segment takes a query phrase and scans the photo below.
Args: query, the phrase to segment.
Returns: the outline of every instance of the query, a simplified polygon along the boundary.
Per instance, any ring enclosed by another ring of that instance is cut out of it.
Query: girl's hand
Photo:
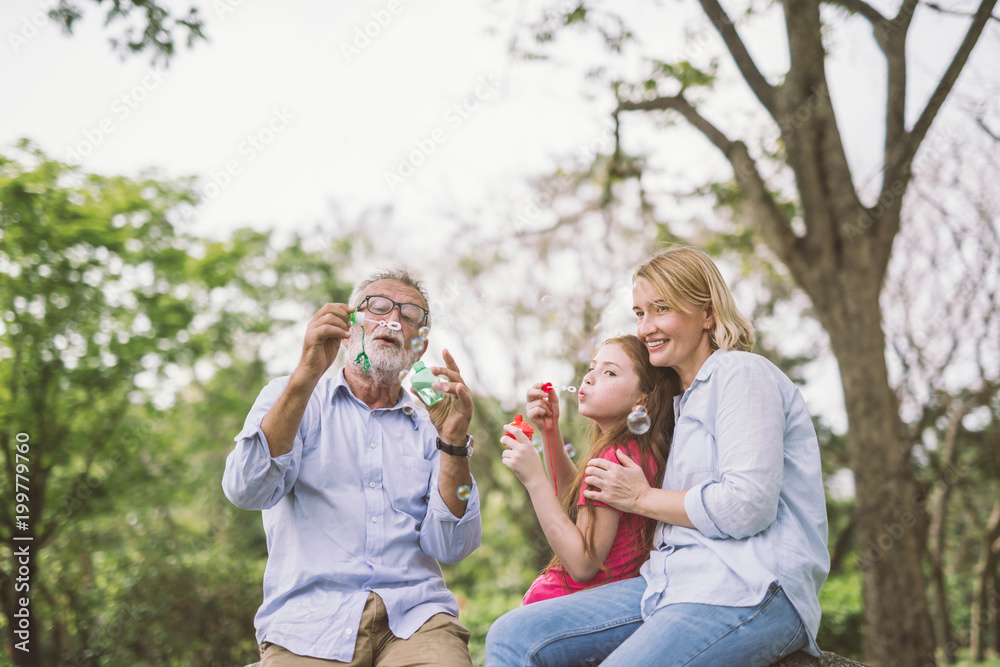
[[[542,383],[536,383],[527,390],[527,397],[526,414],[529,421],[537,427],[550,430],[557,428],[559,419],[559,400],[554,391],[546,392],[541,389]]]
[[[621,466],[602,458],[591,459],[586,466],[584,482],[596,488],[596,490],[586,488],[584,492],[585,497],[600,501],[616,509],[630,513],[637,513],[644,497],[651,489],[642,468],[626,455],[622,449],[617,449],[616,453]]]
[[[499,441],[510,449],[503,450],[502,461],[504,465],[511,469],[526,488],[530,489],[534,484],[547,483],[540,455],[527,437],[520,429],[513,428],[505,431],[505,435]]]

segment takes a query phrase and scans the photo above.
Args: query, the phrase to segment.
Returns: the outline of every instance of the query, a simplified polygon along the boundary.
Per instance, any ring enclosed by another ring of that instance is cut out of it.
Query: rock
[[[823,652],[819,658],[808,654],[802,651],[798,651],[776,663],[771,667],[868,667],[862,663],[859,663],[829,652]]]
[[[799,651],[772,665],[772,667],[867,667],[869,666],[842,657],[833,653],[825,652],[819,657],[812,656],[802,651]],[[259,667],[260,663],[256,662],[245,666],[246,667]]]

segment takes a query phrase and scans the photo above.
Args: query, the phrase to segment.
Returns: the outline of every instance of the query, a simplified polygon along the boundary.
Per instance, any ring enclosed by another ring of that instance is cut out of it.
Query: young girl
[[[765,667],[800,649],[819,656],[816,638],[820,617],[818,594],[830,566],[824,490],[818,442],[809,413],[798,387],[766,358],[750,352],[756,338],[750,321],[740,313],[718,269],[704,251],[678,246],[657,254],[638,268],[633,277],[633,310],[637,318],[637,335],[649,351],[649,364],[675,370],[683,390],[674,403],[676,422],[662,484],[651,486],[637,463],[620,451],[617,462],[595,457],[585,464],[585,496],[621,510],[657,520],[653,549],[638,578],[617,581],[564,598],[556,598],[510,611],[492,624],[486,641],[486,666],[533,665],[562,666],[599,663],[604,667],[714,667],[720,664]]]
[[[544,533],[555,554],[546,569],[533,583],[522,600],[524,605],[607,583],[637,576],[651,549],[655,522],[635,514],[625,513],[583,496],[583,469],[578,470],[564,448],[558,425],[558,400],[549,400],[550,393],[542,391],[539,383],[528,391],[528,417],[544,433],[548,433],[558,454],[557,479],[564,507],[560,505],[551,483],[547,480],[540,457],[525,434],[512,427],[500,441],[511,449],[503,451],[503,461],[526,487]],[[591,450],[583,460],[602,458],[617,462],[617,450],[621,449],[633,460],[639,463],[650,485],[660,486],[673,428],[672,397],[680,387],[673,371],[651,366],[645,346],[632,335],[605,340],[592,361],[579,392],[579,413],[590,420]],[[636,404],[645,406],[652,426],[642,433],[631,433],[625,420]]]

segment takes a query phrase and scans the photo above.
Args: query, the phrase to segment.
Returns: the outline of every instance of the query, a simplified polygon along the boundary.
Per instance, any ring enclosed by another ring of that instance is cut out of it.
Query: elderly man
[[[429,326],[428,300],[422,286],[403,269],[373,275],[356,286],[347,305],[327,303],[307,325],[301,358],[292,375],[273,380],[261,391],[228,458],[222,485],[228,499],[243,509],[262,510],[269,554],[263,582],[264,600],[254,619],[263,667],[338,665],[471,665],[467,630],[458,620],[457,600],[446,587],[438,562],[458,562],[478,547],[481,537],[478,490],[470,474],[472,398],[450,353],[443,351],[446,367],[432,367],[445,398],[425,411],[414,409],[414,398],[401,390],[401,377],[424,352],[421,328]],[[335,378],[324,378],[345,339],[348,353],[345,368]],[[351,325],[353,311],[363,315],[363,323]]]

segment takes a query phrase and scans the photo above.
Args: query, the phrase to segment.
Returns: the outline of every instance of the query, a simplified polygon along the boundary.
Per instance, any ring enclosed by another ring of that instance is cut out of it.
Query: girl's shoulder
[[[619,463],[616,451],[619,449],[623,450],[631,459],[647,470],[655,471],[657,467],[656,461],[652,453],[643,451],[636,440],[629,440],[629,441],[608,446],[598,454],[596,458],[603,458],[614,463]]]

